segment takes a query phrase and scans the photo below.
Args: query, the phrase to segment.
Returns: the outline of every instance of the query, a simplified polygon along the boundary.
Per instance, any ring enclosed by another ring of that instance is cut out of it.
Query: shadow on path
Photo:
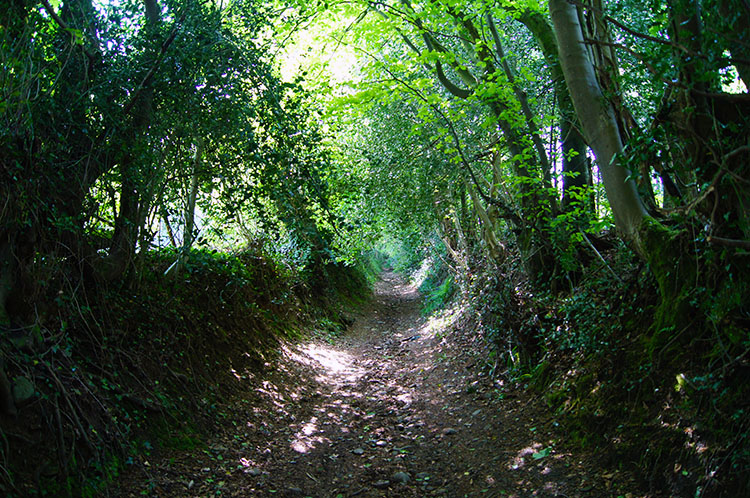
[[[281,358],[262,377],[246,372],[248,393],[225,410],[217,432],[204,451],[175,451],[141,467],[148,481],[142,485],[151,496],[229,496],[392,497],[443,496],[447,497],[546,496],[634,496],[613,490],[627,486],[627,475],[597,474],[587,466],[592,456],[573,455],[559,444],[556,425],[540,402],[487,375],[480,356],[485,352],[482,340],[466,332],[447,333],[458,315],[449,311],[426,320],[420,314],[421,299],[415,289],[390,272],[377,284],[374,299],[360,314],[351,330],[333,345],[322,342],[309,342],[285,347]]]

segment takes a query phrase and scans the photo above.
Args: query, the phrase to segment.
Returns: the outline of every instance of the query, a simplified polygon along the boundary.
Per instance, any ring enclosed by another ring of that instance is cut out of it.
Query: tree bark
[[[490,217],[487,211],[482,204],[476,192],[476,188],[471,188],[470,192],[474,208],[481,222],[481,229],[482,239],[486,246],[491,259],[498,265],[504,262],[506,253],[503,244],[497,239],[496,232],[496,225]]]
[[[584,138],[580,130],[580,124],[575,114],[575,110],[564,77],[559,58],[559,51],[553,30],[546,19],[540,12],[530,9],[525,9],[518,19],[533,35],[544,57],[550,72],[550,76],[554,83],[555,94],[560,114],[560,138],[563,152],[562,165],[563,187],[561,208],[564,212],[570,209],[575,190],[583,188],[590,184],[591,179],[590,166],[587,156],[587,146]],[[589,212],[595,216],[594,205],[593,201],[589,206]]]
[[[630,172],[622,165],[618,155],[624,150],[613,108],[604,96],[587,53],[576,8],[565,0],[550,0],[550,12],[560,53],[560,61],[576,112],[588,141],[596,156],[607,196],[614,215],[616,225],[627,240],[634,244],[637,251],[642,252],[639,230],[647,213],[633,180],[629,179]]]
[[[149,83],[136,97],[131,128],[125,132],[125,139],[121,145],[122,158],[119,164],[121,177],[120,208],[115,221],[115,228],[108,257],[104,263],[101,275],[105,280],[115,279],[127,271],[133,264],[138,237],[138,232],[141,227],[141,220],[146,218],[143,212],[140,183],[142,183],[138,164],[140,160],[136,155],[139,141],[151,122],[152,114],[153,89]],[[147,32],[155,33],[160,20],[160,10],[156,0],[144,0]]]

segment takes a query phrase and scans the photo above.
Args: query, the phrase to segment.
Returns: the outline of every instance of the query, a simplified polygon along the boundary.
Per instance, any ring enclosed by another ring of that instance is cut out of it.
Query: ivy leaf
[[[535,460],[539,460],[544,458],[548,456],[551,452],[551,448],[549,447],[540,451],[533,454],[532,453],[532,458]]]

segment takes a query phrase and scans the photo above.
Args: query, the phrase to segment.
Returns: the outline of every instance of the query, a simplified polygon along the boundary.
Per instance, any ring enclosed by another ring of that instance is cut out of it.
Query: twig
[[[441,260],[454,274],[458,273],[456,268],[455,268],[441,255],[436,246],[432,240],[429,240],[429,242],[432,247],[435,251],[435,252]]]
[[[81,434],[80,436],[85,442],[90,449],[94,449],[95,445],[91,443],[90,439],[89,439],[77,413],[71,402],[70,397],[65,387],[59,377],[55,374],[54,370],[50,364],[45,364],[50,375],[57,385],[58,386],[60,395],[62,396],[70,410],[70,419],[76,426]]]
[[[620,283],[625,283],[620,276],[616,274],[603,257],[600,253],[595,247],[583,231],[579,229],[579,232],[583,237],[586,242],[602,262],[604,265]]]
[[[722,158],[722,163],[724,163],[729,159],[733,157],[738,154],[745,152],[750,152],[750,146],[746,145],[737,148],[724,155]]]
[[[746,240],[732,239],[721,237],[712,236],[708,236],[706,240],[710,243],[724,246],[728,247],[746,249],[750,249],[750,241]]]

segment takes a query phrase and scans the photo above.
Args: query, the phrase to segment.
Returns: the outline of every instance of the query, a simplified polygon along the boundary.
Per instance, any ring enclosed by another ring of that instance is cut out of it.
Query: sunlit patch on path
[[[159,468],[164,493],[150,493],[154,496],[270,496],[351,497],[608,496],[611,481],[599,482],[590,477],[585,460],[566,451],[555,434],[553,420],[542,404],[508,381],[490,376],[484,340],[460,326],[466,315],[453,308],[426,318],[420,315],[421,300],[414,287],[392,273],[376,284],[374,300],[359,314],[352,329],[332,344],[316,341],[282,347],[280,357],[265,364],[269,371],[242,377],[248,391],[228,408],[215,436],[203,452],[185,452],[143,469],[154,480],[153,468]]]
[[[313,367],[317,365],[320,375],[315,379],[322,383],[326,382],[336,384],[348,382],[354,382],[363,374],[363,370],[359,368],[355,365],[355,358],[350,354],[320,343],[311,343],[300,348],[299,353],[289,352],[290,357],[299,362]]]

